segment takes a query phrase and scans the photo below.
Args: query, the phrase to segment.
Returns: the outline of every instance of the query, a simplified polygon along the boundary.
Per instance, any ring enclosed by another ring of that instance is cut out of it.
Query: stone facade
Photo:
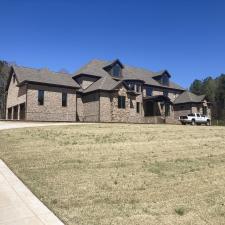
[[[29,84],[27,88],[27,99],[26,118],[27,120],[46,121],[76,121],[76,91],[73,89],[64,88],[60,87],[54,87],[42,85],[37,85]],[[38,105],[38,90],[44,90],[44,105]],[[62,93],[67,93],[67,106],[65,107],[62,106]]]
[[[99,106],[100,92],[94,92],[83,96],[82,98],[83,106],[83,121],[88,122],[100,122],[99,113]]]
[[[118,91],[112,92],[101,92],[100,95],[100,122],[114,122],[137,123],[164,123],[165,121],[165,112],[164,114],[165,109],[163,105],[163,107],[161,107],[160,103],[155,103],[154,107],[154,111],[159,113],[156,114],[159,116],[145,116],[145,112],[143,98],[144,93],[140,91],[141,92],[136,95],[132,95],[128,93],[126,88],[123,86],[121,86]],[[125,98],[125,108],[118,108],[118,96],[124,96]],[[168,118],[171,118],[171,122],[174,115],[173,107],[171,105],[170,112]],[[139,103],[139,112],[137,112],[137,103]]]
[[[72,87],[66,87],[43,84],[26,83],[20,86],[19,86],[15,75],[13,75],[9,84],[7,102],[7,119],[41,121],[69,121],[73,122],[77,121],[86,122],[113,122],[136,123],[178,123],[179,116],[188,114],[193,112],[210,115],[210,110],[206,101],[199,103],[189,103],[174,105],[172,103],[182,92],[182,90],[178,90],[153,86],[151,96],[147,96],[147,87],[140,82],[134,85],[134,89],[132,90],[127,87],[127,84],[121,82],[115,89],[109,90],[96,90],[91,92],[85,93]],[[76,78],[78,83],[83,89],[86,89],[96,81],[96,77],[85,76]],[[44,104],[40,105],[38,102],[38,91],[40,90],[44,91]],[[118,102],[119,96],[123,96],[125,99],[125,107],[118,108]],[[67,106],[62,106],[62,93],[67,93]],[[152,96],[161,96],[163,100],[151,100]]]
[[[193,103],[179,104],[174,106],[174,119],[178,119],[181,116],[187,115],[191,113],[198,113],[207,115],[210,119],[211,117],[211,109],[209,105],[208,105],[206,100],[202,103]],[[204,112],[204,107],[206,108],[206,112]]]
[[[17,85],[18,83],[15,77],[12,77],[8,90],[7,105],[7,119],[11,119],[18,120],[23,119],[35,121],[76,121],[76,89],[71,89],[59,87],[53,87],[45,85],[24,84],[24,85],[18,87]],[[38,90],[44,90],[44,105],[38,105]],[[62,106],[62,93],[67,93],[67,106],[65,107]],[[23,118],[21,118],[22,114],[22,105],[24,110],[23,114]]]
[[[6,108],[6,117],[7,119],[11,119],[20,120],[19,107],[21,104],[26,104],[26,97],[27,89],[27,85],[23,85],[19,87],[17,86],[18,84],[18,82],[15,76],[11,76],[13,77],[11,78],[8,90]],[[17,113],[16,111],[17,109]]]

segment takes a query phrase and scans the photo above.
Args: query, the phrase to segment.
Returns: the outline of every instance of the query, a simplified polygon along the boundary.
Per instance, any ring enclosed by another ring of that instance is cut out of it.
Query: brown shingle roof
[[[126,65],[122,65],[124,66],[123,71],[123,75],[121,79],[122,80],[126,80],[133,79],[142,80],[146,83],[144,84],[160,87],[169,88],[173,89],[184,90],[185,89],[171,81],[169,82],[169,86],[164,86],[154,79],[152,78],[161,74],[162,75],[165,71],[164,69],[163,71],[156,73],[145,69],[133,67]],[[108,83],[110,86],[110,81],[113,82],[114,80],[103,68],[113,63],[115,61],[113,61],[92,60],[78,71],[74,73],[74,78],[82,74],[95,75],[93,76],[104,77],[109,77],[112,79],[108,79]],[[95,85],[97,91],[98,88],[97,85]]]
[[[19,82],[19,83],[28,82],[32,82],[48,84],[61,86],[65,86],[70,87],[79,88],[79,86],[75,80],[73,79],[71,75],[63,73],[58,73],[50,71],[47,69],[37,69],[29,68],[25,67],[13,66],[13,68]]]
[[[174,104],[190,103],[199,103],[203,101],[205,97],[205,95],[196,95],[188,91],[185,91],[174,100]]]
[[[117,81],[113,79],[109,76],[104,76],[106,77],[103,77],[98,80],[89,86],[89,87],[84,90],[83,89],[83,93],[86,93],[91,92],[97,90],[104,90],[109,91],[114,89],[118,85],[122,82],[121,81]]]

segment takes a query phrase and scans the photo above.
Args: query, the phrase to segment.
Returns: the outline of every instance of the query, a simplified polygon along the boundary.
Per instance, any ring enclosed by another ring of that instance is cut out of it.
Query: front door
[[[145,105],[145,116],[154,116],[154,103],[150,101],[148,102],[146,102]]]

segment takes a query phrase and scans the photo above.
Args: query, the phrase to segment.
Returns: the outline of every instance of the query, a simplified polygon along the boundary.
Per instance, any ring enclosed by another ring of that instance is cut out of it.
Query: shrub
[[[182,207],[179,207],[175,209],[175,212],[179,215],[181,216],[184,215],[185,211],[186,210]]]

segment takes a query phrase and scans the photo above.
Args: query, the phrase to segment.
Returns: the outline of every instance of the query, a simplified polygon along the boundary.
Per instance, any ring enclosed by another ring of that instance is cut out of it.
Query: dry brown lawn
[[[225,224],[225,127],[154,125],[102,124],[79,125],[74,126],[31,128],[0,131],[0,156],[34,193],[68,225],[178,225],[184,225]]]

